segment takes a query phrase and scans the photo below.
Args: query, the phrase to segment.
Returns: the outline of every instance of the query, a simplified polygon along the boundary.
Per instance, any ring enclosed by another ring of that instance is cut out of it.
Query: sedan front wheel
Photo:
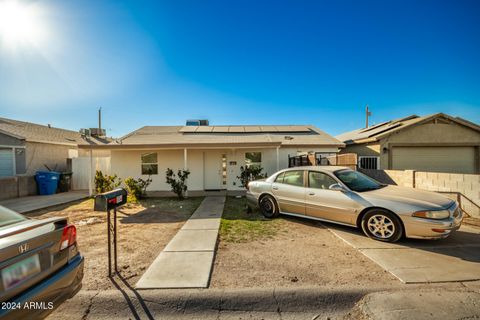
[[[262,196],[259,202],[259,205],[261,213],[267,218],[274,218],[278,216],[279,215],[279,211],[275,200],[272,196],[268,195]]]
[[[398,217],[394,214],[386,210],[382,209],[373,209],[365,214],[362,219],[362,228],[365,234],[369,237],[376,240],[387,242],[394,242],[398,241],[401,237],[403,233],[403,228],[401,223]]]

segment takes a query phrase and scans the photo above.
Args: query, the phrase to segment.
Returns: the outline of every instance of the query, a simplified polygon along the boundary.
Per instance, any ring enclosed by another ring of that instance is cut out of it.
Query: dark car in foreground
[[[30,219],[4,207],[0,206],[0,319],[33,319],[44,318],[64,301],[72,297],[80,290],[83,276],[84,259],[78,251],[75,226],[68,223],[67,218]]]

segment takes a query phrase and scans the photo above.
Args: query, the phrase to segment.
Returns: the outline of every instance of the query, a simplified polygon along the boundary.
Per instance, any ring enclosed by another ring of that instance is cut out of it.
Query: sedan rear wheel
[[[262,196],[259,202],[259,205],[261,213],[267,218],[274,218],[278,216],[279,214],[278,208],[275,200],[272,196],[268,195]]]
[[[397,216],[390,212],[386,210],[380,209],[375,209],[368,212],[362,219],[362,228],[365,234],[369,237],[373,239],[388,242],[394,242],[398,241],[401,237],[403,233],[402,225]]]

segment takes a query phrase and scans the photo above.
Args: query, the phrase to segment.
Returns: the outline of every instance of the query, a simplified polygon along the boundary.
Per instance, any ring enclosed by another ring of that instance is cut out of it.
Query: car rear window
[[[287,184],[295,186],[303,186],[304,184],[303,180],[304,172],[303,170],[299,171],[286,171],[284,175],[283,182],[285,184]]]
[[[25,217],[11,210],[4,207],[0,206],[0,227],[3,227],[12,224],[22,221],[27,219]]]

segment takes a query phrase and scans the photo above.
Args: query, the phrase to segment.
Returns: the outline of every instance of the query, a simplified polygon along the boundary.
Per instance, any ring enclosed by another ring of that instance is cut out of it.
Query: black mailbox
[[[108,211],[114,209],[123,205],[127,202],[127,192],[124,188],[119,188],[114,190],[100,194],[95,196],[94,211]]]

